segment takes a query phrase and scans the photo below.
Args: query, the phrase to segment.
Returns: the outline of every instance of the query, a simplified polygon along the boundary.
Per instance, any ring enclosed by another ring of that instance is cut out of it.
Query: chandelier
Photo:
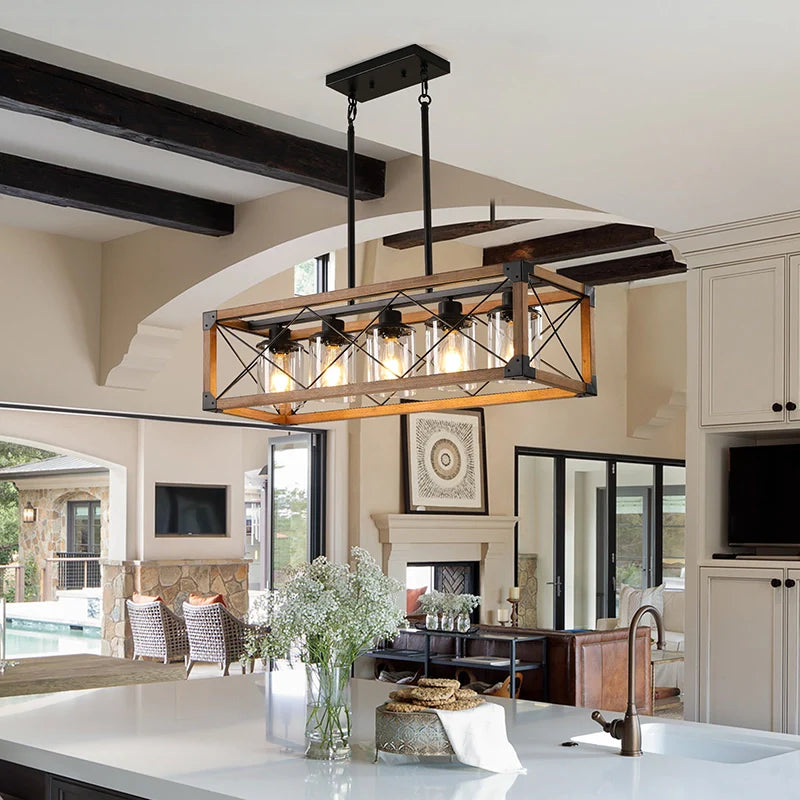
[[[428,80],[449,73],[450,63],[415,44],[327,76],[327,85],[348,96],[348,150],[348,288],[206,312],[203,316],[204,344],[203,409],[284,425],[291,425],[592,395],[596,394],[593,333],[594,288],[527,261],[481,266],[434,274],[431,212]],[[361,286],[355,286],[355,123],[357,104],[418,84],[420,88],[424,241],[424,275]]]

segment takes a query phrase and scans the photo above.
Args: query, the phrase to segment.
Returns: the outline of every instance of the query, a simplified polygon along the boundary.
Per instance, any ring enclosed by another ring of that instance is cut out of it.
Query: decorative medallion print
[[[480,418],[471,414],[435,413],[411,414],[408,421],[408,437],[410,477],[410,501],[412,506],[429,508],[480,509],[483,503],[482,492],[482,472]]]

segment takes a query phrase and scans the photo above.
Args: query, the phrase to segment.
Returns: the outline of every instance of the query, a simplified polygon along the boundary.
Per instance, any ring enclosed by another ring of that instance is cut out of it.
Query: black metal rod
[[[355,207],[355,131],[354,127],[355,109],[355,101],[351,99],[348,111],[347,150],[347,184],[348,188],[347,203],[347,238],[348,260],[348,288],[354,288],[356,280]]]
[[[429,102],[421,102],[422,163],[423,207],[424,251],[425,275],[429,276],[433,275],[432,228],[430,150],[429,123]]]
[[[497,293],[508,286],[508,280],[500,278],[491,282],[457,287],[434,291],[429,294],[407,295],[403,293],[398,295],[391,307],[404,308],[451,298],[467,298]],[[303,314],[287,313],[248,321],[249,329],[255,331],[262,330],[276,324],[293,324],[317,320],[318,316],[317,312],[303,311]],[[321,312],[326,315],[344,317],[381,310],[387,306],[385,298],[360,302],[353,301],[352,307],[347,305],[326,308]],[[574,302],[571,300],[562,302]]]

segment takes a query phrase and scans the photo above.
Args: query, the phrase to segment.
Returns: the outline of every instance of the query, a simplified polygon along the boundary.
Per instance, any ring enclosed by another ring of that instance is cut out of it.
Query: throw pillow
[[[221,594],[216,594],[207,596],[195,593],[191,593],[188,600],[189,604],[197,606],[209,605],[219,603],[226,607],[225,600]]]
[[[154,596],[146,595],[135,592],[132,597],[132,601],[137,604],[147,604],[155,602],[164,602],[162,598],[158,595]]]
[[[427,592],[427,586],[424,587],[406,590],[406,615],[413,615],[420,612],[419,603],[419,598]]]
[[[664,585],[645,589],[639,589],[625,585],[621,587],[619,606],[619,627],[628,627],[636,611],[643,605],[653,605],[663,617],[664,606],[663,597]],[[655,621],[650,614],[642,620],[642,624],[649,624],[655,634],[657,628]]]

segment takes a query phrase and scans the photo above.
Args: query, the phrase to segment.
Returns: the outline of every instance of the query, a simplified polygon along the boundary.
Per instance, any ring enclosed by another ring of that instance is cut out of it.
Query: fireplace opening
[[[406,567],[407,610],[409,616],[423,618],[417,598],[427,591],[434,590],[447,593],[480,595],[480,563],[476,561],[460,561],[458,562],[409,563]],[[478,624],[480,616],[480,608],[473,610],[471,616],[472,622]]]

